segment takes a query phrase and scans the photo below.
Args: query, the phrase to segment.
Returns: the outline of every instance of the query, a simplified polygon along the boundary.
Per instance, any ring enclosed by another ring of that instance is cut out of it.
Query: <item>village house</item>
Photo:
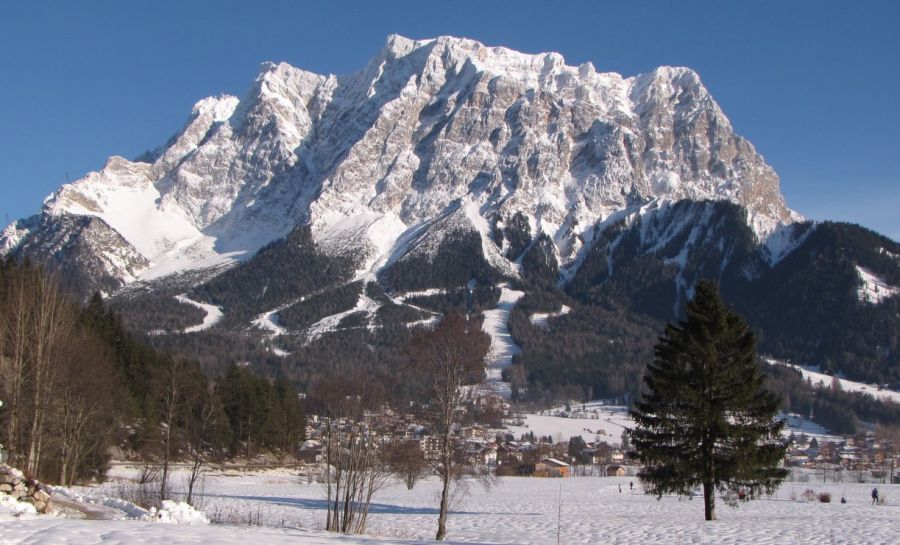
[[[569,464],[554,458],[545,458],[535,464],[535,468],[532,476],[536,477],[553,478],[562,478],[569,477],[570,473],[570,469]]]

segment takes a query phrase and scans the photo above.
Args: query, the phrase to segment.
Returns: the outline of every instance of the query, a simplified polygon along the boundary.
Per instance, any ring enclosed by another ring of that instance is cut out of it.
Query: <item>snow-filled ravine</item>
[[[510,395],[510,385],[502,380],[502,371],[511,364],[514,355],[521,352],[521,348],[516,344],[509,331],[509,316],[512,309],[520,298],[524,296],[524,292],[511,289],[504,285],[501,289],[501,294],[496,308],[484,312],[483,330],[490,335],[491,341],[486,372],[486,380],[489,387],[496,392],[507,397]]]
[[[702,498],[653,497],[642,494],[639,482],[632,477],[547,479],[516,477],[499,479],[490,491],[473,484],[466,495],[457,500],[448,519],[448,543],[568,544],[667,545],[679,543],[771,545],[836,543],[867,545],[897,543],[900,536],[900,485],[877,485],[887,505],[871,505],[869,494],[873,485],[852,483],[788,482],[771,497],[729,508],[721,500],[717,503],[718,521],[704,522]],[[0,520],[0,543],[55,545],[138,545],[214,543],[224,545],[254,543],[261,545],[362,545],[394,543],[416,544],[430,542],[436,527],[438,482],[431,480],[418,483],[411,492],[401,485],[392,485],[379,492],[373,500],[367,536],[337,536],[324,533],[324,488],[283,469],[249,474],[210,474],[204,483],[203,509],[211,519],[258,520],[262,526],[212,524],[204,526],[184,526],[133,520],[73,520],[48,516]],[[112,492],[121,487],[124,468],[116,468],[111,481],[90,493]],[[807,501],[802,498],[806,489],[830,493],[832,502]],[[181,483],[183,471],[177,471],[174,482]]]

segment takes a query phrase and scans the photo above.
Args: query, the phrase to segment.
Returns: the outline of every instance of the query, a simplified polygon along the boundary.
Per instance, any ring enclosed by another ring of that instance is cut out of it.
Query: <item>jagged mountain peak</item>
[[[728,200],[747,208],[749,223],[761,240],[796,217],[785,205],[775,173],[747,141],[734,133],[730,123],[692,69],[665,66],[635,77],[597,71],[591,63],[570,67],[559,53],[530,54],[449,36],[417,41],[394,34],[362,70],[344,76],[320,75],[283,63],[265,63],[243,99],[225,95],[199,100],[183,128],[165,146],[135,162],[113,157],[104,168],[60,189],[45,203],[42,214],[98,216],[141,256],[121,278],[151,277],[252,255],[259,247],[303,224],[311,224],[313,237],[321,246],[366,254],[362,261],[377,269],[396,258],[411,233],[446,223],[434,219],[452,214],[454,229],[466,224],[489,244],[489,226],[519,213],[526,218],[535,236],[546,234],[562,267],[575,265],[597,224],[656,199]],[[15,228],[2,238],[3,247],[11,249],[29,236],[26,228]],[[499,263],[499,252],[490,259],[502,269],[516,271],[515,262]],[[466,214],[453,214],[463,201]]]

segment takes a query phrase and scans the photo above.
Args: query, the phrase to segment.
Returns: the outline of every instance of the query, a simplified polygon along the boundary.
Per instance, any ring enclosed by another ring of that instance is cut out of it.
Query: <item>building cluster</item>
[[[464,414],[460,420],[469,423],[460,425],[453,430],[452,437],[456,454],[465,457],[470,464],[487,468],[499,475],[528,475],[546,477],[565,477],[575,474],[614,476],[633,474],[635,470],[627,465],[626,454],[617,445],[601,441],[577,443],[573,446],[569,441],[555,441],[550,437],[537,437],[532,433],[517,437],[507,431],[504,426],[521,424],[518,418],[510,413],[510,405],[501,397],[491,393],[474,397],[460,409]],[[361,419],[336,421],[322,416],[309,416],[306,432],[307,439],[299,450],[299,459],[306,463],[322,463],[325,459],[325,443],[330,430],[343,429],[354,426],[375,444],[398,443],[412,455],[429,463],[437,461],[442,451],[443,439],[430,430],[425,420],[415,414],[398,412],[389,408],[380,411],[363,413]],[[493,424],[480,424],[487,421]]]
[[[789,467],[836,472],[835,480],[842,471],[865,472],[873,479],[900,482],[900,471],[895,470],[895,465],[900,459],[893,456],[894,446],[890,441],[881,440],[872,432],[867,432],[852,436],[846,436],[837,441],[803,435],[792,435],[789,439],[788,449],[784,464]]]

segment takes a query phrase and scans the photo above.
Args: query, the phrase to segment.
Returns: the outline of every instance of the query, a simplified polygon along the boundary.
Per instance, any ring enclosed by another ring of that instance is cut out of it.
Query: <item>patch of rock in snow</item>
[[[568,314],[572,309],[566,305],[562,305],[559,311],[547,313],[534,313],[529,316],[530,322],[537,327],[547,328],[549,319]]]
[[[491,336],[490,350],[488,355],[489,361],[487,368],[487,384],[491,389],[508,398],[511,392],[508,384],[502,381],[502,370],[511,364],[514,355],[521,352],[521,348],[516,344],[509,332],[509,315],[518,300],[524,296],[524,292],[510,289],[507,285],[502,285],[500,298],[496,308],[484,312],[483,330]]]
[[[217,323],[222,319],[223,315],[221,307],[209,304],[197,302],[190,299],[185,295],[179,295],[174,298],[182,303],[191,305],[205,311],[206,313],[201,324],[195,325],[184,329],[184,333],[190,333],[202,331],[211,327]]]
[[[865,303],[878,304],[884,300],[900,293],[900,288],[889,285],[887,282],[870,271],[862,267],[857,265],[856,270],[861,282],[857,292],[860,301]]]

